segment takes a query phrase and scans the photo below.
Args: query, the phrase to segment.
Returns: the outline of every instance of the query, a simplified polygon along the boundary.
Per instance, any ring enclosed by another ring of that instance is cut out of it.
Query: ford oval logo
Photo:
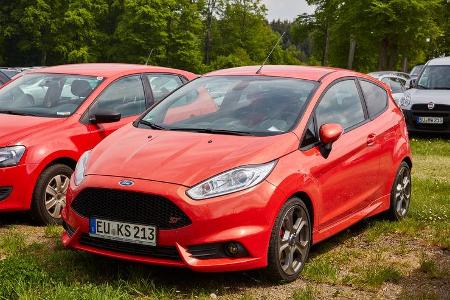
[[[428,108],[429,110],[433,110],[435,107],[435,103],[431,102],[429,103],[428,104]]]
[[[134,181],[130,180],[121,180],[120,182],[119,180],[119,185],[126,187],[132,186],[134,185]]]

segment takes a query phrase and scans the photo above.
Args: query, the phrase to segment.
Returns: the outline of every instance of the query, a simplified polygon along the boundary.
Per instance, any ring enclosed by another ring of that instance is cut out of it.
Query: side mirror
[[[90,123],[95,124],[108,123],[112,123],[117,122],[121,120],[121,115],[122,114],[111,111],[97,111],[92,115],[90,116],[89,121]]]
[[[320,148],[322,155],[327,159],[332,149],[333,142],[334,143],[340,138],[344,131],[341,125],[333,123],[330,124],[325,124],[320,127],[319,134],[320,140],[322,144]]]
[[[407,81],[407,85],[406,85],[408,89],[411,89],[416,87],[417,79],[411,79],[408,84],[408,82]]]

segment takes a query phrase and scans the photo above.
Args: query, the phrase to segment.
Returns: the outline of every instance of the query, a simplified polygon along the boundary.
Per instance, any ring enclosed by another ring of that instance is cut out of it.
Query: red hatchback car
[[[383,84],[365,75],[345,70],[290,66],[267,66],[259,73],[257,67],[246,67],[213,72],[191,82],[170,95],[132,124],[123,127],[81,158],[70,183],[66,207],[63,212],[65,232],[61,238],[65,246],[97,254],[145,263],[189,268],[196,271],[218,272],[262,268],[274,279],[289,281],[297,278],[305,263],[311,246],[337,233],[364,218],[384,212],[394,219],[406,217],[411,195],[411,152],[403,114]]]
[[[78,159],[86,151],[92,148],[108,135],[122,126],[135,120],[137,116],[175,89],[197,76],[193,74],[179,70],[157,67],[120,64],[80,64],[43,68],[29,71],[0,89],[0,212],[30,210],[37,221],[47,224],[60,222],[60,214],[65,202],[65,195],[71,175]]]

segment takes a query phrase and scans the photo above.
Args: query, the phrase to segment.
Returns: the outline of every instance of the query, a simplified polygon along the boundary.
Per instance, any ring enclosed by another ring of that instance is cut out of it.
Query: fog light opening
[[[243,246],[239,243],[235,242],[230,242],[225,245],[225,254],[230,257],[236,258],[238,257],[242,257],[246,256],[246,251]]]

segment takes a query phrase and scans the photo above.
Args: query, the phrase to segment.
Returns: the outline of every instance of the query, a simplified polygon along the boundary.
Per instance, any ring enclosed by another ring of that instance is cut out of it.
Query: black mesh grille
[[[86,189],[81,192],[72,203],[72,208],[79,214],[87,218],[94,217],[108,220],[155,226],[159,229],[174,229],[186,226],[191,224],[191,220],[172,202],[164,197],[140,193],[106,189]]]
[[[174,260],[180,260],[180,258],[176,247],[156,247],[150,246],[117,241],[110,240],[92,237],[88,235],[82,235],[80,239],[80,244],[94,247],[111,251],[135,255],[144,256],[163,259]]]
[[[10,194],[12,190],[12,188],[10,187],[0,187],[0,201],[6,199]]]
[[[431,111],[428,107],[428,104],[416,104],[412,105],[412,110],[424,111],[428,111],[445,112],[450,112],[450,105],[436,104],[435,105],[433,109]]]

